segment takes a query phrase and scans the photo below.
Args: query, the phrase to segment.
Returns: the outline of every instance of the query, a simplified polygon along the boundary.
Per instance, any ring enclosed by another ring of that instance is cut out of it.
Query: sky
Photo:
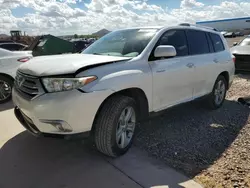
[[[50,34],[57,35],[86,34],[90,34],[104,28],[112,30],[131,27],[148,26],[169,26],[185,22],[194,23],[198,21],[203,21],[228,18],[243,17],[250,17],[250,0],[0,0],[0,33],[8,34],[10,30],[19,30],[24,31],[30,35]]]

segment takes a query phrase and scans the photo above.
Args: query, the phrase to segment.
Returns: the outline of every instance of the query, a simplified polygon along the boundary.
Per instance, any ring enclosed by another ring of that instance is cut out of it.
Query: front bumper
[[[74,90],[65,92],[51,93],[47,93],[38,97],[33,100],[29,100],[22,98],[14,88],[12,94],[13,101],[16,107],[15,110],[15,114],[17,118],[27,130],[34,134],[48,133],[51,134],[61,134],[65,135],[81,133],[90,131],[92,127],[95,116],[102,102],[113,92],[109,90],[97,91],[89,93],[83,93],[77,90]],[[63,126],[58,126],[55,122],[62,123]]]

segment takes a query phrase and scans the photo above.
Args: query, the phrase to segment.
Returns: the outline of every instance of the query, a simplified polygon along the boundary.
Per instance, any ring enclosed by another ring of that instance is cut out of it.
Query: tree
[[[78,38],[78,35],[76,34],[74,34],[74,38]]]

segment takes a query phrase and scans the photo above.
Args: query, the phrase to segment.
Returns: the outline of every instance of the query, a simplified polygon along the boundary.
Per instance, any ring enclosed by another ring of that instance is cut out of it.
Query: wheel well
[[[96,114],[95,117],[94,121],[104,105],[107,100],[112,97],[116,95],[121,95],[130,97],[134,99],[138,107],[139,116],[139,120],[141,120],[147,118],[149,114],[149,111],[148,100],[143,90],[142,90],[138,88],[128,88],[130,89],[125,89],[114,93],[108,97],[103,101]],[[95,123],[93,123],[92,130],[91,130],[93,133]]]
[[[226,71],[225,71],[223,72],[218,76],[222,75],[220,76],[222,76],[226,79],[227,83],[227,89],[229,89],[229,73]]]
[[[13,77],[9,75],[4,73],[0,73],[0,76],[3,76],[8,78],[12,80],[13,82],[14,80],[14,78]]]

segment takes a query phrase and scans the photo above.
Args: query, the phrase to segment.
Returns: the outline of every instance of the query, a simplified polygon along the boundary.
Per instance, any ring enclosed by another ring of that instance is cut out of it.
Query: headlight
[[[42,80],[43,84],[47,91],[48,92],[56,92],[67,91],[80,88],[85,85],[91,82],[92,82],[98,78],[95,76],[88,76],[90,77],[74,78],[43,78]]]

